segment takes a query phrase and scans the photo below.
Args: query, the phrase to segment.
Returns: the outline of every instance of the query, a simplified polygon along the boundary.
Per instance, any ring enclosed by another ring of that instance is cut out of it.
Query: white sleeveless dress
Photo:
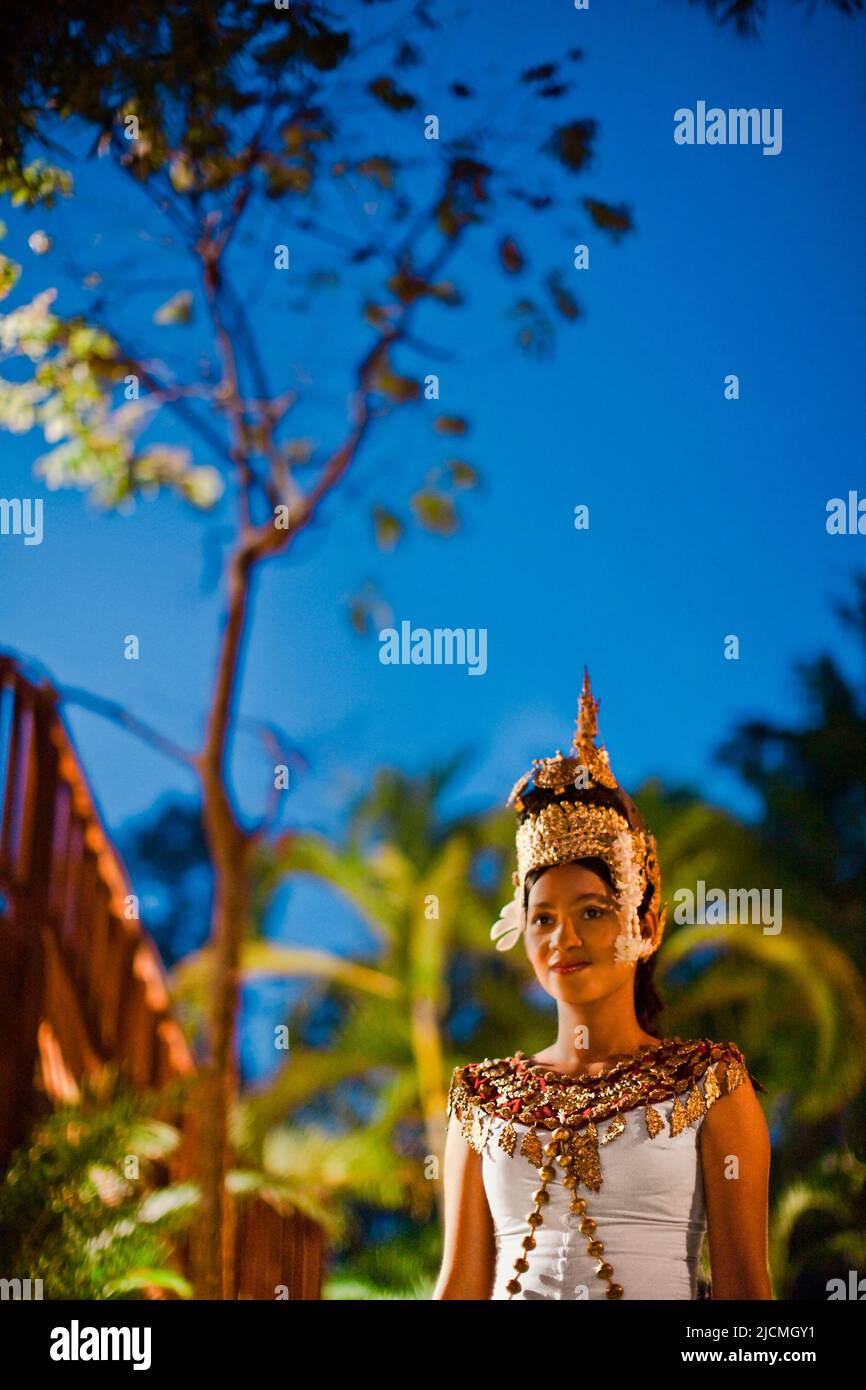
[[[597,1222],[594,1237],[604,1243],[604,1260],[613,1266],[614,1277],[624,1290],[622,1300],[689,1300],[697,1297],[697,1262],[707,1226],[698,1140],[699,1124],[671,1138],[669,1122],[673,1099],[655,1105],[666,1121],[664,1129],[651,1140],[644,1125],[629,1125],[604,1152],[604,1181],[598,1193],[581,1191],[586,1201],[586,1213]],[[587,1236],[579,1231],[583,1217],[569,1210],[571,1193],[556,1180],[548,1186],[550,1200],[544,1209],[543,1225],[535,1230],[536,1247],[528,1256],[529,1269],[514,1300],[606,1300],[608,1286],[595,1275],[600,1259],[587,1253]],[[513,1263],[522,1253],[521,1244],[539,1181],[537,1170],[517,1153],[510,1157],[496,1142],[506,1122],[497,1119],[482,1155],[483,1182],[494,1224],[497,1259],[493,1300],[508,1299],[507,1282],[514,1277]],[[597,1125],[600,1145],[610,1120]],[[550,1138],[547,1130],[537,1129],[542,1144]],[[519,1137],[530,1127],[514,1125]]]
[[[758,1091],[765,1089],[748,1070],[736,1044],[673,1037],[593,1077],[571,1078],[524,1058],[522,1053],[454,1068],[447,1108],[459,1117],[464,1138],[481,1157],[483,1183],[493,1222],[497,1258],[492,1300],[694,1300],[697,1296],[697,1265],[707,1226],[698,1136],[710,1106],[749,1077]]]

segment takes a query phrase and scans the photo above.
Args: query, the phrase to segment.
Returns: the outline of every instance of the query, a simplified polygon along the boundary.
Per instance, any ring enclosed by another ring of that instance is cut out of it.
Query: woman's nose
[[[572,921],[570,915],[566,914],[560,920],[559,924],[555,931],[554,936],[557,940],[573,938],[582,946],[582,941],[576,926]]]

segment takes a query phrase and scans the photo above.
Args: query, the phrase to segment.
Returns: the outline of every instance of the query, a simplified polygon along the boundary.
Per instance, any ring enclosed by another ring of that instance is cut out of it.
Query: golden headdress
[[[647,829],[635,804],[614,778],[605,746],[597,744],[599,702],[593,696],[586,670],[571,751],[565,756],[559,751],[552,757],[534,760],[533,767],[517,781],[508,799],[517,812],[515,894],[490,932],[500,951],[512,948],[525,928],[524,887],[527,874],[534,869],[592,857],[601,858],[610,870],[620,904],[625,910],[626,923],[615,942],[615,960],[633,963],[654,953],[660,944],[664,927],[665,909],[661,907],[660,873],[655,839]],[[658,915],[658,925],[652,938],[642,938],[638,914],[650,886],[652,891],[649,905]]]

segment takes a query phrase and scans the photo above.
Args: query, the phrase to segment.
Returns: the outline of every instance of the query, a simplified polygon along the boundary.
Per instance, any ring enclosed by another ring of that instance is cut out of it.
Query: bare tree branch
[[[118,703],[77,687],[59,686],[58,690],[61,701],[88,709],[111,721],[172,759],[196,771],[196,755],[161,733],[148,723],[128,711]]]

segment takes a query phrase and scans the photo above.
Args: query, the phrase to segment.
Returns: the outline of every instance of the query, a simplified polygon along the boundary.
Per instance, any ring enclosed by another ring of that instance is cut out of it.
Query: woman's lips
[[[551,966],[552,971],[563,974],[572,973],[589,968],[590,962],[578,962],[569,964],[565,963],[561,963]]]

